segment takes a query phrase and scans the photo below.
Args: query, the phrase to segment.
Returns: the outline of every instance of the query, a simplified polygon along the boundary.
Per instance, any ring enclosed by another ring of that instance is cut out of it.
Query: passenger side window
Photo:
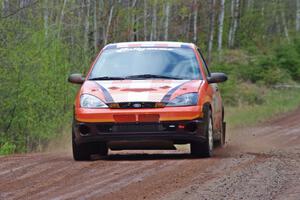
[[[202,62],[202,66],[203,66],[206,77],[210,77],[210,72],[209,71],[206,63],[200,50],[201,49],[197,49],[198,53],[199,53],[201,62]]]

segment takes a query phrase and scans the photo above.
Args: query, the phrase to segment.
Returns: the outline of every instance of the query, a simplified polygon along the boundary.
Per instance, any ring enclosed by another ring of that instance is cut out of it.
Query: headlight
[[[169,102],[166,106],[190,106],[197,105],[198,99],[198,93],[186,93],[188,94],[184,94],[177,97]]]
[[[108,106],[98,98],[92,95],[87,94],[83,94],[82,96],[81,94],[80,101],[80,106],[83,108],[107,108]]]

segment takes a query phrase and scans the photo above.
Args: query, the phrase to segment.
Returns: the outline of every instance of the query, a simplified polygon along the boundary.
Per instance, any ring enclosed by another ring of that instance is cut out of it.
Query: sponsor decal
[[[168,91],[168,93],[162,98],[161,102],[168,103],[173,93],[183,85],[188,82],[190,81],[187,81],[175,87]]]
[[[102,91],[105,98],[106,102],[114,102],[114,101],[110,93],[107,89],[97,82],[97,83],[100,87]]]
[[[132,102],[168,102],[173,93],[186,83],[191,80],[182,80],[129,80],[121,81],[96,81],[100,87],[102,91],[105,98],[106,103],[111,103]]]

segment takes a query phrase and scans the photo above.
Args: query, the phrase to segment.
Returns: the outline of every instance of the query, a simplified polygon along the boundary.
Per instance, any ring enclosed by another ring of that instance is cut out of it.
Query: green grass
[[[262,122],[268,119],[278,117],[282,114],[295,109],[300,106],[300,89],[274,89],[267,92],[264,96],[264,103],[257,105],[243,105],[236,107],[225,107],[225,119],[229,127],[233,128],[238,127],[252,125]]]

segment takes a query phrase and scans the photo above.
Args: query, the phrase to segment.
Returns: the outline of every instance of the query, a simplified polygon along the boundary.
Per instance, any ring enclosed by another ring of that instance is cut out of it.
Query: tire
[[[213,155],[213,122],[210,109],[206,109],[204,112],[204,121],[205,119],[204,129],[206,138],[204,142],[192,142],[190,146],[191,148],[191,154],[198,157],[212,157]]]
[[[90,160],[90,156],[93,154],[97,154],[101,156],[101,157],[109,155],[108,154],[108,149],[105,143],[91,143],[79,144],[81,145],[76,144],[74,140],[72,142],[73,152],[73,156],[74,160],[79,161],[85,161]]]
[[[93,154],[97,154],[101,156],[107,156],[108,154],[108,149],[106,145],[106,143],[102,142],[96,143],[92,143],[76,144],[74,134],[73,132],[72,140],[72,144],[73,156],[74,160],[79,161],[85,161],[90,160],[90,156]]]
[[[74,160],[79,161],[85,161],[90,160],[90,154],[89,149],[87,144],[79,144],[81,145],[76,144],[75,140],[74,142],[74,137],[72,137],[72,144],[73,156]]]
[[[89,149],[87,144],[76,144],[75,139],[75,132],[74,127],[74,123],[73,121],[72,130],[72,145],[73,159],[76,161],[85,161],[90,160],[90,154]]]

